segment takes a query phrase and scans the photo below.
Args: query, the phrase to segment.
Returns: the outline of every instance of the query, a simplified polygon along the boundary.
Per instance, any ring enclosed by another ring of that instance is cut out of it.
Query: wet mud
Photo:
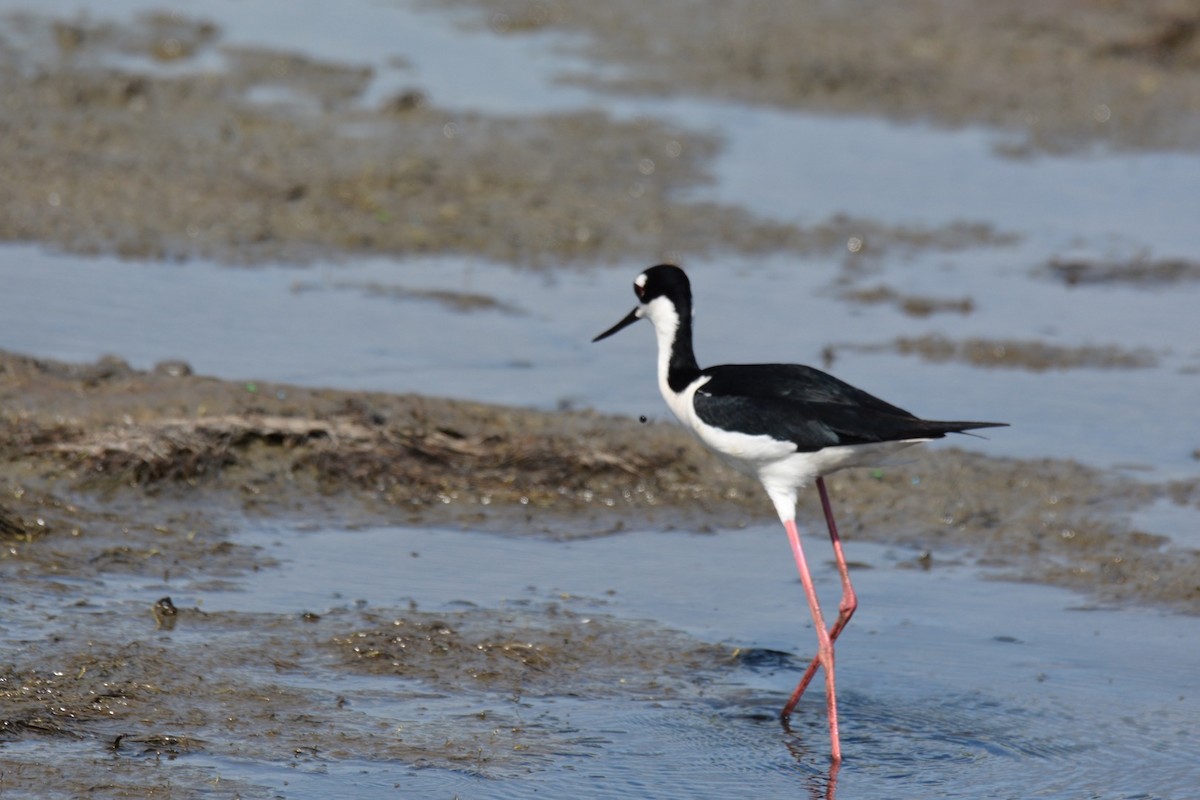
[[[1200,262],[1181,259],[1161,259],[1138,258],[1126,261],[1115,261],[1080,259],[1056,259],[1046,266],[1044,272],[1054,279],[1068,286],[1082,286],[1124,285],[1145,288],[1158,288],[1200,280]]]
[[[874,287],[858,289],[845,292],[842,297],[850,302],[865,305],[891,305],[909,316],[921,318],[943,313],[955,313],[968,316],[975,308],[974,302],[970,297],[946,298],[915,295],[902,293],[889,286],[880,285]]]
[[[876,252],[896,246],[960,246],[966,229],[972,242],[997,236],[979,225],[926,230],[885,227],[839,217],[807,226],[757,218],[740,208],[684,199],[687,191],[707,184],[706,163],[720,145],[711,135],[675,128],[653,119],[619,120],[597,110],[526,118],[446,111],[417,87],[372,107],[362,101],[371,70],[317,61],[300,54],[224,46],[214,23],[165,15],[144,16],[125,25],[15,14],[0,45],[0,88],[6,99],[0,157],[8,177],[0,191],[0,240],[46,241],[83,253],[111,253],[142,259],[211,258],[232,263],[303,262],[355,254],[461,253],[530,266],[614,260],[634,251],[663,259],[715,252],[836,252],[868,228]],[[184,70],[189,63],[216,54],[224,68]],[[170,69],[133,69],[124,63],[136,55]]]
[[[267,615],[176,609],[168,627],[147,608],[122,608],[119,614],[104,615],[83,602],[63,620],[66,632],[98,627],[84,650],[69,643],[51,653],[32,647],[8,663],[0,679],[0,738],[89,743],[92,759],[108,753],[113,763],[201,754],[216,758],[245,758],[285,764],[295,760],[388,759],[497,775],[538,764],[581,745],[567,731],[520,723],[513,700],[526,696],[568,696],[587,686],[587,692],[663,699],[696,693],[697,680],[737,668],[738,661],[726,649],[695,642],[681,635],[596,614],[585,616],[552,605],[506,610],[474,610],[435,615],[410,609],[339,610],[324,614]],[[413,704],[454,695],[462,698],[461,712],[448,719],[414,713],[393,736],[396,721],[373,718],[366,708],[370,691],[396,692]],[[6,774],[0,786],[19,790],[29,776]],[[380,677],[377,681],[338,680],[338,673]]]
[[[110,361],[80,367],[4,353],[0,358],[0,457],[7,486],[1,505],[8,560],[63,558],[70,540],[92,575],[111,561],[122,569],[249,568],[232,546],[221,544],[222,520],[241,515],[279,516],[362,524],[381,522],[474,527],[570,539],[617,531],[631,519],[668,526],[735,526],[770,516],[754,482],[721,466],[677,426],[575,411],[552,413],[417,396],[358,393],[137,371]],[[1120,520],[1150,502],[1197,503],[1196,482],[1144,483],[1065,461],[997,459],[944,447],[920,451],[893,468],[837,474],[829,479],[835,494],[855,498],[845,507],[847,529],[868,540],[964,549],[991,562],[1007,564],[1017,577],[1045,577],[1104,596],[1158,602],[1200,611],[1197,555],[1174,550],[1159,536],[1133,534]],[[131,526],[121,509],[154,509]],[[816,517],[813,498],[804,498],[801,512]],[[1046,570],[1047,560],[1062,561],[1063,570]]]
[[[1036,372],[1072,369],[1131,369],[1148,368],[1157,365],[1157,356],[1144,348],[1132,349],[1111,345],[1060,346],[1036,340],[1008,340],[973,338],[955,341],[936,333],[919,337],[901,337],[888,344],[837,344],[828,346],[829,358],[834,358],[839,351],[856,352],[893,352],[901,355],[914,356],[933,363],[953,361],[984,367],[1028,370]],[[918,299],[911,301],[918,309],[907,313],[923,316],[937,307],[933,302],[922,302]]]

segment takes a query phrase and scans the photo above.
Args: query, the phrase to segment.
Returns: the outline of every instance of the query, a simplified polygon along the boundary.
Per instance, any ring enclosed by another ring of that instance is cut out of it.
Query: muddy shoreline
[[[113,358],[82,366],[0,352],[0,457],[6,489],[0,509],[10,559],[36,561],[65,537],[90,554],[72,568],[86,575],[104,571],[92,547],[138,547],[140,538],[128,525],[117,533],[102,521],[121,508],[199,509],[188,525],[244,515],[265,515],[346,525],[383,523],[475,528],[564,539],[601,535],[631,524],[711,530],[770,519],[757,485],[717,463],[678,426],[576,411],[550,413],[445,399],[229,381],[194,375],[177,363],[141,372]],[[1092,593],[1102,600],[1161,603],[1192,613],[1200,612],[1200,555],[1170,548],[1165,538],[1133,530],[1123,520],[1138,508],[1161,499],[1191,506],[1200,495],[1197,481],[1143,483],[1066,461],[1003,459],[939,445],[892,468],[838,473],[829,482],[842,503],[847,535],[932,550],[948,549],[985,562],[1019,580],[1043,580]],[[189,552],[198,539],[148,522],[143,527],[160,565],[203,571],[206,555]],[[818,519],[814,498],[804,497],[800,514]]]

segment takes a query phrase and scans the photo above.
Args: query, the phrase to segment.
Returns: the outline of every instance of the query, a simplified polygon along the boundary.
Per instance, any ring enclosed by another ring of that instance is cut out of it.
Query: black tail
[[[936,437],[941,437],[948,433],[962,433],[969,435],[968,431],[978,429],[998,427],[1007,427],[1009,423],[966,421],[942,421],[920,420],[920,427],[930,435]]]

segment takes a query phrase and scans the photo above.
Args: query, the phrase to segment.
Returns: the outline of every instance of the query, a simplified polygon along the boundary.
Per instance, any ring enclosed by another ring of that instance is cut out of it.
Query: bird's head
[[[637,276],[632,287],[640,303],[625,317],[612,327],[594,338],[592,342],[597,342],[614,334],[642,318],[649,318],[659,329],[665,322],[675,327],[680,319],[691,315],[691,297],[690,282],[681,268],[668,264],[661,264],[649,268]]]

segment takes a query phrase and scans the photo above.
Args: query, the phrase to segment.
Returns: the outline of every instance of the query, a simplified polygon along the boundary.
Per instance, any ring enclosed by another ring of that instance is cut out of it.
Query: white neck
[[[653,323],[656,333],[658,351],[657,364],[657,375],[660,392],[670,406],[672,402],[674,395],[668,384],[668,376],[673,349],[680,322],[675,305],[665,298],[657,298],[645,307],[645,315]]]

